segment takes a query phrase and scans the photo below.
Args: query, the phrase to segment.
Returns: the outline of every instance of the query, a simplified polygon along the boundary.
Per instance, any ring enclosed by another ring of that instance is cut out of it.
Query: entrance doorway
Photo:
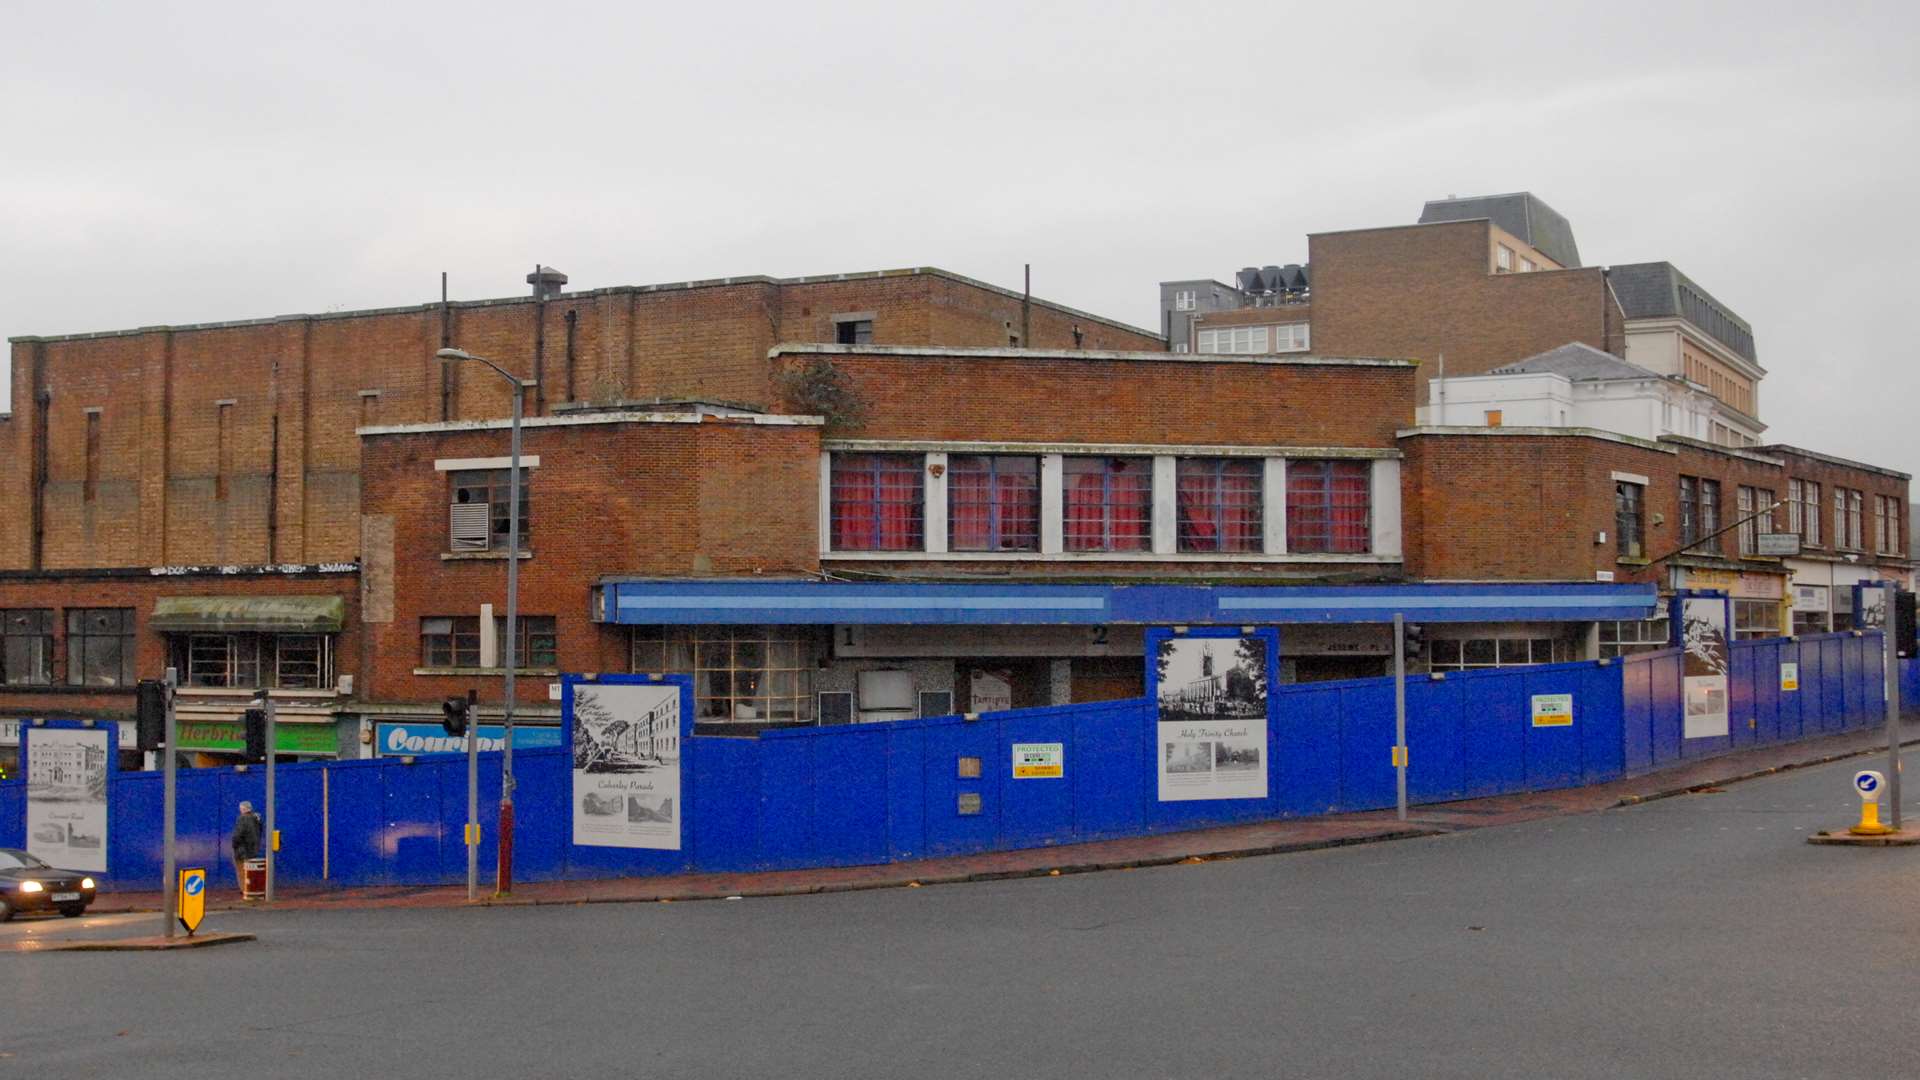
[[[1145,695],[1144,659],[1140,657],[1093,657],[1072,659],[1071,664],[1070,701],[1080,703],[1137,698]]]

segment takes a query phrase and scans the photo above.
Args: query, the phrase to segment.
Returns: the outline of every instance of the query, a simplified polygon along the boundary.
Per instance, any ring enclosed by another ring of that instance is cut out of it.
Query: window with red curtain
[[[948,464],[948,505],[949,551],[1037,551],[1039,546],[1039,461],[1037,457],[998,455],[951,455]]]
[[[1177,461],[1176,487],[1178,550],[1185,552],[1260,552],[1263,548],[1262,509],[1263,460],[1256,458],[1182,458]]]
[[[1151,549],[1152,458],[1069,456],[1063,462],[1064,548],[1069,551],[1143,552]]]
[[[896,454],[834,453],[832,461],[831,494],[831,546],[836,551],[914,551],[923,549],[923,459],[920,455]]]
[[[1365,553],[1370,551],[1371,462],[1363,460],[1288,460],[1287,465],[1287,540],[1289,553]]]

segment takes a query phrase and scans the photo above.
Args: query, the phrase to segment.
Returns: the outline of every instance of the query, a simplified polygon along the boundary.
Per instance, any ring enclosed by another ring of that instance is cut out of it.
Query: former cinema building
[[[1664,642],[1655,594],[1715,584],[1737,597],[1737,629],[1752,636],[1846,628],[1795,600],[1817,578],[1838,598],[1843,577],[1905,578],[1905,475],[1806,451],[1593,421],[1525,424],[1414,412],[1435,386],[1435,346],[1382,312],[1395,287],[1420,311],[1455,303],[1460,327],[1489,326],[1463,381],[1574,342],[1624,363],[1634,322],[1584,301],[1606,295],[1606,274],[1539,254],[1535,280],[1508,289],[1498,249],[1522,243],[1523,225],[1454,219],[1315,240],[1312,297],[1287,296],[1307,348],[1175,353],[1164,336],[937,270],[561,291],[565,276],[541,267],[522,298],[12,341],[14,412],[0,423],[0,478],[13,513],[0,518],[0,717],[131,715],[133,681],[174,665],[183,677],[182,746],[212,765],[239,750],[238,713],[262,686],[280,702],[280,753],[302,757],[367,757],[433,726],[441,699],[470,689],[498,704],[506,558],[521,561],[519,709],[532,740],[557,718],[560,671],[691,672],[705,730],[852,722],[1138,696],[1149,625],[1280,625],[1282,679],[1304,681],[1384,674],[1394,611],[1424,624],[1419,667],[1453,670],[1615,655]],[[507,394],[504,382],[433,358],[447,344],[487,357],[534,381],[524,433],[521,551],[507,552]],[[1804,539],[1798,556],[1763,555],[1747,533],[1795,531]],[[1775,497],[1787,501],[1773,519],[1704,539]],[[1684,313],[1659,316],[1680,334],[1712,335]]]

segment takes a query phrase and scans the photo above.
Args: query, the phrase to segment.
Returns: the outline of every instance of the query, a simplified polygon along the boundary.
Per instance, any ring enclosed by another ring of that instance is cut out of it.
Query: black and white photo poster
[[[102,873],[107,870],[107,794],[109,735],[106,731],[40,727],[26,731],[26,847],[30,853],[57,867]]]
[[[1683,734],[1686,739],[1729,736],[1729,698],[1728,694],[1729,652],[1727,637],[1727,600],[1716,596],[1690,596],[1682,599],[1680,642],[1683,652],[1684,713]]]
[[[681,752],[681,687],[674,684],[582,684],[574,686],[572,700],[572,841],[578,845],[678,850],[682,847]]]
[[[1157,708],[1155,749],[1159,801],[1265,798],[1268,793],[1268,638],[1256,634],[1237,637],[1167,637],[1159,640],[1152,659]]]

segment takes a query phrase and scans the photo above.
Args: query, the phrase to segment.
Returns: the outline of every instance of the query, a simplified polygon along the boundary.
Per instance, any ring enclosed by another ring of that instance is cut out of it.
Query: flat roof
[[[1419,366],[1419,361],[1404,358],[1332,357],[1309,355],[1257,355],[1178,353],[1159,351],[1028,349],[992,347],[887,346],[802,343],[783,343],[768,350],[769,359],[785,355],[824,355],[916,357],[974,359],[1077,360],[1187,364],[1240,364],[1317,367],[1333,366],[1410,368]]]
[[[779,414],[723,415],[709,413],[612,410],[612,411],[523,418],[522,429],[617,424],[724,424],[758,426],[823,426],[826,420],[820,416]],[[362,436],[404,435],[511,429],[511,418],[362,426],[355,429],[356,434]]]
[[[548,303],[584,300],[602,296],[669,292],[747,284],[800,285],[919,276],[937,277],[993,292],[1013,300],[1025,300],[1024,294],[934,266],[780,278],[760,274],[642,285],[609,286],[598,289],[558,293],[546,299]],[[60,342],[129,336],[155,332],[200,331],[268,325],[284,322],[337,320],[438,310],[441,302],[433,301],[419,304],[318,313],[301,313],[255,318],[183,324],[162,324],[103,331],[50,335],[22,335],[7,338],[10,343]],[[1161,338],[1161,333],[1036,297],[1031,298],[1034,305],[1151,338]],[[450,308],[463,310],[541,302],[530,294],[510,297],[447,302]]]
[[[1786,444],[1769,444],[1754,448],[1769,453],[1775,453],[1800,457],[1842,467],[1856,469],[1905,480],[1911,480],[1911,475],[1904,472],[1809,450]],[[1920,504],[1916,504],[1916,509],[1920,509]]]

